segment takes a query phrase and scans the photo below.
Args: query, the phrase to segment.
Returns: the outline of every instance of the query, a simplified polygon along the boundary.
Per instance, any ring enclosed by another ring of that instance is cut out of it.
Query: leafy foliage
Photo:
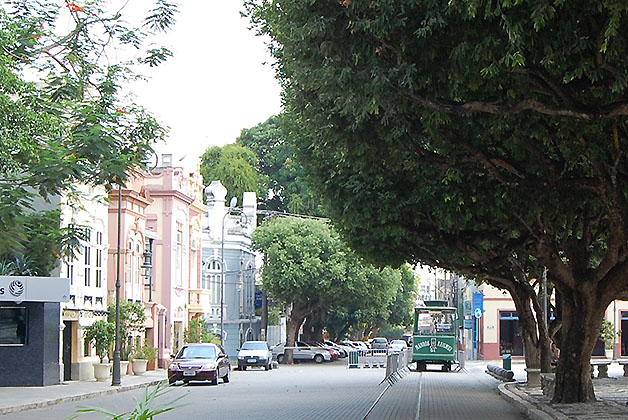
[[[215,180],[220,180],[223,185],[227,190],[227,197],[238,197],[240,200],[244,192],[251,191],[259,192],[259,180],[257,170],[256,172],[257,159],[255,155],[251,150],[235,144],[229,144],[222,147],[214,146],[205,151],[201,157],[201,162],[200,171],[204,181],[207,185]]]
[[[145,325],[146,317],[142,303],[138,302],[131,302],[122,300],[119,302],[120,314],[119,332],[120,336],[120,350],[121,360],[128,360],[130,349],[128,348],[130,339],[145,330]],[[115,324],[116,314],[116,307],[115,302],[109,302],[108,307],[109,314],[107,322]]]
[[[74,184],[101,185],[121,184],[134,171],[139,170],[152,150],[151,144],[164,138],[166,132],[148,112],[122,95],[120,87],[125,81],[137,78],[135,68],[148,56],[151,64],[156,64],[171,54],[166,50],[142,50],[155,29],[164,30],[174,23],[175,4],[160,0],[148,21],[148,26],[137,28],[128,26],[122,16],[122,10],[109,10],[109,2],[94,0],[80,6],[73,3],[16,0],[5,3],[0,13],[0,146],[0,254],[15,255],[26,250],[20,248],[25,242],[22,233],[34,228],[28,225],[24,213],[32,211],[34,197],[48,198],[72,192]],[[134,45],[138,55],[118,64],[111,60],[117,43]],[[42,271],[46,271],[48,263],[43,261]],[[60,28],[67,28],[66,32],[60,32]]]
[[[195,318],[189,321],[188,326],[184,331],[184,339],[185,343],[211,343],[220,344],[220,339],[213,334],[209,332],[209,324],[204,320],[200,318]]]
[[[115,324],[110,323],[102,320],[99,320],[84,328],[84,340],[93,344],[96,350],[96,354],[99,358],[101,363],[103,362],[105,356],[107,356],[113,345],[115,340]]]
[[[143,399],[139,400],[134,397],[135,407],[131,412],[119,414],[113,412],[102,408],[82,407],[77,409],[75,414],[68,419],[73,419],[77,418],[81,415],[91,413],[97,413],[105,415],[107,419],[116,420],[151,420],[156,416],[174,410],[180,406],[176,404],[185,396],[182,395],[165,402],[157,401],[162,398],[170,391],[165,383],[159,383],[152,388],[146,385]]]
[[[268,220],[255,230],[253,237],[253,247],[264,253],[264,264],[262,274],[262,287],[274,301],[291,309],[289,324],[299,325],[305,317],[314,315],[322,311],[328,314],[334,312],[354,313],[359,312],[361,316],[350,321],[350,325],[362,321],[366,323],[374,323],[380,318],[384,319],[388,317],[389,306],[401,284],[399,273],[389,268],[379,269],[364,264],[344,243],[334,229],[321,220],[301,219],[288,217]]]
[[[283,126],[281,116],[273,116],[266,121],[248,129],[244,129],[236,141],[236,143],[254,151],[258,157],[257,169],[260,175],[260,182],[262,186],[260,190],[260,208],[296,214],[304,214],[312,216],[323,216],[319,197],[312,193],[304,179],[303,168],[296,156],[296,149],[287,135],[287,129]]]
[[[248,14],[261,33],[270,35],[289,116],[298,131],[291,134],[314,187],[325,197],[328,214],[356,249],[378,263],[420,262],[492,280],[518,294],[527,270],[538,262],[547,268],[559,298],[563,327],[561,353],[554,402],[594,401],[593,387],[588,374],[588,362],[607,304],[625,292],[628,273],[628,164],[625,151],[628,146],[628,63],[623,59],[628,51],[628,5],[624,2],[546,2],[461,0],[304,2],[295,0],[247,0]]]
[[[147,360],[148,363],[152,363],[157,359],[158,355],[158,349],[149,345],[146,343],[140,344],[134,346],[131,352],[130,359],[140,359]]]

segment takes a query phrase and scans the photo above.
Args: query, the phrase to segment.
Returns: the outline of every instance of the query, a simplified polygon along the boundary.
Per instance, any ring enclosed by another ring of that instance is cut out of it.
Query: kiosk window
[[[27,328],[27,313],[26,308],[20,307],[0,307],[0,345],[22,345],[26,344]]]

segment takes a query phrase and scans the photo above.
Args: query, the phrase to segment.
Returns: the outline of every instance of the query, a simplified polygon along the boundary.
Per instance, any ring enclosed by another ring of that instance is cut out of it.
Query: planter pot
[[[607,359],[613,359],[613,350],[612,348],[610,349],[605,349],[605,355]]]
[[[96,381],[103,382],[108,381],[110,377],[111,367],[112,365],[109,363],[95,363],[93,364],[94,368],[94,376],[96,380]]]
[[[143,359],[133,359],[132,362],[132,368],[135,375],[141,375],[145,373],[147,368],[147,360]]]
[[[123,376],[127,375],[130,362],[128,361],[120,361],[120,368],[121,376]]]

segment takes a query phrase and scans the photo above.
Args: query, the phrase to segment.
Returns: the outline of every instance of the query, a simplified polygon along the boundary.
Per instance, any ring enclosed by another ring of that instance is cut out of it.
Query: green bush
[[[84,328],[84,340],[85,340],[93,344],[96,350],[96,353],[99,358],[101,363],[103,362],[105,356],[107,356],[115,341],[115,325],[102,320],[100,320],[95,322],[91,325]]]
[[[139,345],[134,347],[129,358],[134,359],[141,359],[146,360],[150,363],[156,361],[158,354],[158,349],[147,344]]]

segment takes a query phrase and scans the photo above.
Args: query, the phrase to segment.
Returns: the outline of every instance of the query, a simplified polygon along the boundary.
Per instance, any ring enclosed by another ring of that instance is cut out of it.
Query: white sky
[[[178,0],[180,12],[177,16],[177,24],[159,41],[175,53],[168,61],[153,69],[141,71],[151,79],[133,87],[137,101],[153,113],[161,123],[170,127],[170,135],[166,147],[156,147],[162,151],[169,150],[178,156],[185,152],[188,158],[201,155],[208,147],[216,145],[220,146],[235,142],[242,129],[251,127],[262,122],[281,111],[280,88],[269,63],[271,58],[264,44],[264,40],[248,29],[248,20],[240,16],[242,0]]]

